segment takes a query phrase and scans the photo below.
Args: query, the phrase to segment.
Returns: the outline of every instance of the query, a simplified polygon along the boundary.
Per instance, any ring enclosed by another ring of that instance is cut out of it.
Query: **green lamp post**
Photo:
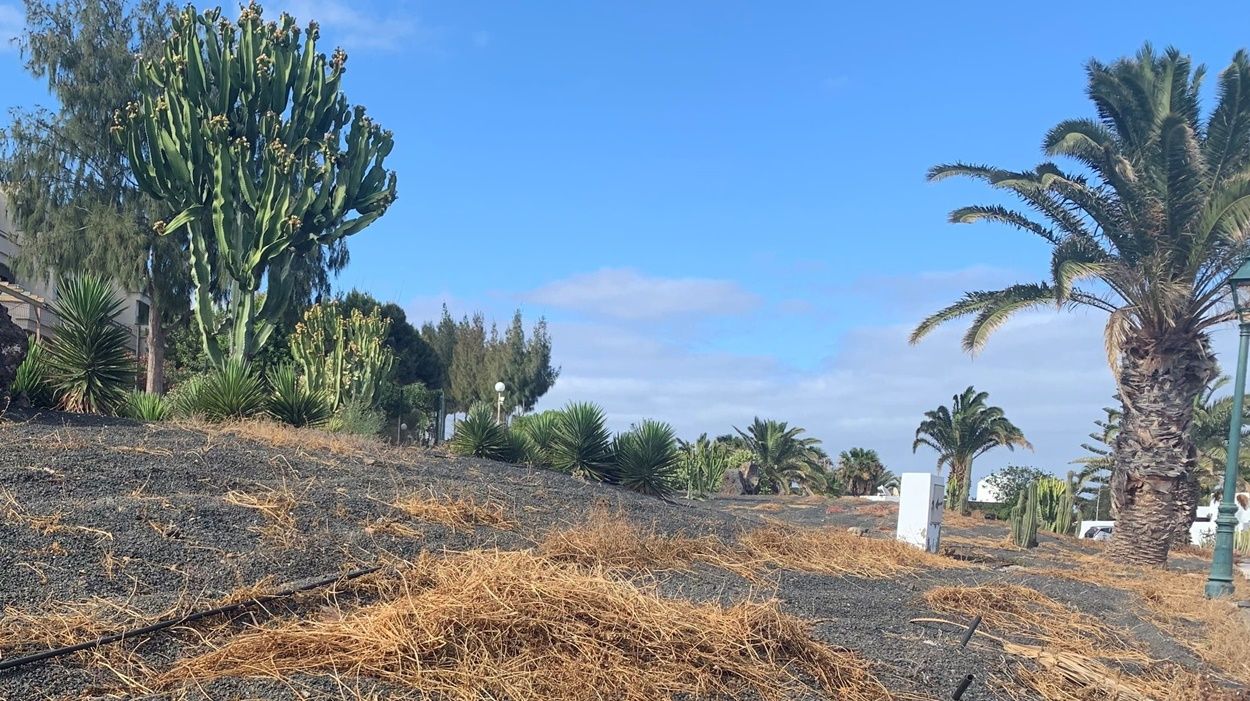
[[[1243,399],[1245,392],[1248,350],[1250,352],[1250,258],[1228,279],[1233,295],[1233,302],[1239,326],[1239,347],[1235,378],[1231,421],[1229,429],[1228,455],[1221,499],[1218,511],[1214,553],[1205,592],[1208,598],[1228,596],[1234,593],[1233,572],[1233,551],[1237,506],[1235,501],[1241,434],[1243,423]]]

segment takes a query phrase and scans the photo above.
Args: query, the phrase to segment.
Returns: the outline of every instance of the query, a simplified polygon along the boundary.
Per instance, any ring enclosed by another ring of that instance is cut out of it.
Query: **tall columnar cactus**
[[[1067,534],[1071,531],[1075,506],[1071,488],[1065,480],[1047,477],[1036,481],[1039,503],[1039,518],[1041,527],[1050,532],[1061,534]]]
[[[1036,537],[1039,524],[1039,508],[1037,482],[1033,482],[1020,494],[1017,504],[1011,511],[1010,521],[1012,541],[1019,547],[1028,548],[1036,547],[1038,543]]]
[[[199,14],[190,5],[174,21],[174,31],[160,56],[142,57],[138,71],[140,98],[115,115],[114,133],[122,140],[139,187],[178,214],[154,225],[159,233],[187,232],[196,301],[196,313],[207,354],[219,365],[225,356],[247,359],[265,343],[291,299],[290,272],[293,260],[360,231],[382,215],[396,198],[396,176],[382,166],[392,147],[392,135],[374,123],[361,107],[350,108],[340,88],[347,55],[337,48],[330,58],[317,52],[318,26],[311,22],[302,37],[294,19],[284,13],[277,22],[263,22],[261,6],[252,3],[232,23],[220,18],[220,9]],[[228,347],[222,349],[215,332],[229,324]],[[263,286],[265,294],[259,306],[256,297]]]
[[[377,404],[379,387],[390,371],[393,363],[393,352],[384,344],[391,322],[382,317],[377,309],[366,316],[356,309],[345,319],[336,304],[319,304],[309,308],[290,336],[291,354],[297,363],[310,390],[322,394],[332,409],[344,403],[358,403],[372,407]]]

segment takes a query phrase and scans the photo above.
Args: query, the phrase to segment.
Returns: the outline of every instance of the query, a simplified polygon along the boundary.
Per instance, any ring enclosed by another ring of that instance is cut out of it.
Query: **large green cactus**
[[[1036,480],[1039,504],[1039,518],[1041,527],[1050,532],[1061,534],[1068,534],[1072,529],[1075,506],[1071,488],[1065,480],[1048,477]]]
[[[1012,510],[1010,516],[1011,538],[1017,547],[1030,548],[1037,547],[1037,541],[1036,537],[1039,524],[1039,506],[1037,482],[1032,482],[1021,492],[1017,504]]]
[[[396,176],[382,166],[392,147],[392,134],[372,122],[361,107],[351,108],[339,88],[347,56],[339,49],[329,58],[317,52],[318,26],[311,22],[303,35],[289,14],[265,24],[260,6],[253,3],[242,10],[235,24],[220,18],[220,9],[199,14],[190,5],[174,20],[174,30],[161,55],[141,59],[138,74],[141,97],[116,114],[114,132],[127,148],[128,159],[140,188],[178,213],[168,221],[155,223],[159,233],[187,230],[197,314],[207,354],[219,365],[225,356],[247,359],[265,343],[291,299],[289,273],[293,259],[360,231],[382,215],[396,198]],[[222,349],[215,334],[229,322],[228,348]],[[258,291],[266,291],[258,306]]]
[[[356,309],[345,319],[336,304],[318,304],[308,309],[289,339],[292,356],[299,366],[309,389],[323,395],[333,410],[344,403],[357,403],[372,407],[377,404],[379,387],[390,371],[393,363],[393,354],[384,342],[390,327],[390,321],[382,317],[377,309],[366,316]]]

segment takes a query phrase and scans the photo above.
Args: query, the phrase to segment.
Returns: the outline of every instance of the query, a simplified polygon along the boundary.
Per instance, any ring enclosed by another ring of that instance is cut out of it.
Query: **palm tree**
[[[1232,395],[1216,398],[1215,394],[1229,383],[1229,376],[1219,376],[1207,385],[1195,400],[1193,422],[1191,428],[1191,434],[1197,454],[1197,463],[1194,475],[1202,494],[1211,494],[1222,484],[1228,455],[1229,426],[1232,420]],[[1243,421],[1242,432],[1242,451],[1238,457],[1239,469],[1244,478],[1250,465],[1250,441],[1245,440],[1250,433]]]
[[[827,478],[824,470],[820,464],[821,454],[818,448],[820,440],[802,436],[806,429],[798,427],[790,428],[786,422],[756,418],[746,431],[733,427],[742,440],[743,447],[752,454],[752,459],[759,471],[759,490],[780,493],[789,493],[794,484],[807,491],[819,491],[825,489]]]
[[[1220,77],[1216,108],[1205,120],[1200,114],[1199,86],[1206,71],[1173,48],[1159,54],[1146,44],[1136,56],[1107,65],[1094,60],[1087,65],[1088,89],[1098,119],[1072,119],[1055,126],[1042,141],[1046,156],[1070,158],[1077,169],[1068,172],[1051,161],[1021,172],[964,163],[937,166],[929,172],[930,181],[962,176],[981,180],[1021,201],[1032,215],[997,205],[965,207],[951,213],[952,223],[986,221],[1003,224],[1038,236],[1052,247],[1049,280],[992,291],[975,291],[924,320],[911,335],[914,343],[946,321],[973,316],[962,345],[973,353],[1014,313],[1032,308],[1088,308],[1107,314],[1104,342],[1123,403],[1122,429],[1115,441],[1112,493],[1118,522],[1109,552],[1119,560],[1149,564],[1165,563],[1171,534],[1189,523],[1197,495],[1189,477],[1197,460],[1190,433],[1194,400],[1215,372],[1208,331],[1232,318],[1224,280],[1246,255],[1250,215],[1250,56],[1240,50]],[[1075,286],[1082,279],[1092,283],[1087,289]]]
[[[992,449],[1001,446],[1012,450],[1016,446],[1032,448],[1019,428],[1006,418],[1001,408],[987,404],[988,392],[978,392],[970,386],[960,394],[954,396],[952,407],[940,406],[924,413],[925,418],[916,430],[913,452],[920,446],[930,447],[938,453],[937,468],[949,467],[949,478],[954,486],[948,493],[958,500],[960,512],[965,515],[971,514],[969,502],[973,460]]]
[[[1093,515],[1094,520],[1100,519],[1103,512],[1104,498],[1108,490],[1109,476],[1114,464],[1114,441],[1120,430],[1121,410],[1111,407],[1103,407],[1105,418],[1094,422],[1098,430],[1087,435],[1094,443],[1082,443],[1081,448],[1087,451],[1087,455],[1073,460],[1072,464],[1082,465],[1082,469],[1073,474],[1069,472],[1069,481],[1076,489],[1077,494],[1092,487],[1095,491]]]
[[[874,494],[879,486],[887,486],[887,475],[894,477],[886,469],[875,450],[860,448],[852,448],[841,453],[836,464],[835,475],[844,485],[849,496],[861,496]]]

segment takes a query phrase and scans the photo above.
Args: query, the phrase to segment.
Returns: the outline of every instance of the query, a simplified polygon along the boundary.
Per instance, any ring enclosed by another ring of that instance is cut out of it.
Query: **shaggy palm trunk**
[[[1189,530],[1198,496],[1191,476],[1197,460],[1190,433],[1194,401],[1216,369],[1206,337],[1178,334],[1161,338],[1133,337],[1124,344],[1120,378],[1120,391],[1124,406],[1120,434],[1116,437],[1112,481],[1112,508],[1117,522],[1108,552],[1113,559],[1136,564],[1164,565],[1171,545]]]

